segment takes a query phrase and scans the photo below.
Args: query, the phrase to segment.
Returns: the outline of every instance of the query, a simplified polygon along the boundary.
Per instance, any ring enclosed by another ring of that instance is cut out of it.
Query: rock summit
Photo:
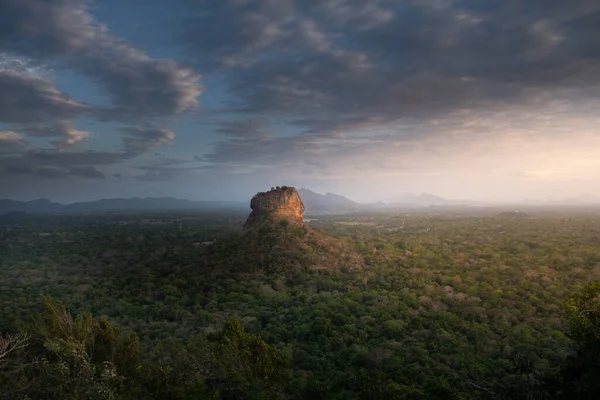
[[[244,226],[248,228],[259,225],[266,222],[280,222],[286,220],[291,224],[303,225],[303,214],[305,207],[301,198],[296,189],[292,187],[283,186],[274,188],[267,192],[259,192],[251,199],[250,206],[252,210]]]

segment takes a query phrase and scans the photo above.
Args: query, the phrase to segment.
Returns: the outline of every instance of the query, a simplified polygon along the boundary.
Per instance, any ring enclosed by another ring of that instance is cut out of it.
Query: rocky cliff
[[[283,186],[271,190],[267,192],[258,192],[251,200],[250,206],[252,210],[245,224],[245,227],[252,227],[267,221],[276,222],[286,220],[293,224],[297,224],[301,225],[303,222],[303,214],[305,207],[300,196],[294,187],[289,187]]]

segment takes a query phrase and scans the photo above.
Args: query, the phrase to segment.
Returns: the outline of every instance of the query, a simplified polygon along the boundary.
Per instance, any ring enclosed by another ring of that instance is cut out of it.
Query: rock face
[[[259,192],[252,198],[250,206],[252,210],[244,226],[249,227],[255,226],[267,221],[277,222],[285,220],[292,224],[303,225],[303,213],[305,209],[302,199],[294,187],[289,187],[283,186],[271,190],[267,192]]]

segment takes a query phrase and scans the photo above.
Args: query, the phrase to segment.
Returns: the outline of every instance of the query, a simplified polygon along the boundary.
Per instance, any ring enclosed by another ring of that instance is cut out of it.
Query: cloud
[[[198,176],[196,172],[206,172],[206,168],[202,166],[198,166],[196,162],[192,161],[177,159],[163,158],[156,162],[147,165],[135,167],[136,169],[144,171],[145,173],[133,176],[135,180],[146,182],[169,181],[178,180],[182,178],[188,178]]]
[[[257,139],[269,137],[269,133],[263,121],[249,118],[242,120],[225,121],[221,123],[219,128],[215,130],[215,132],[226,136],[244,138],[252,138]]]
[[[134,127],[124,127],[119,129],[120,131],[126,135],[123,139],[126,151],[133,153],[144,153],[155,149],[164,144],[168,144],[175,138],[175,134],[169,130],[156,128]]]
[[[89,11],[91,2],[86,0],[0,0],[0,7],[3,11],[0,17],[0,50],[40,60],[58,60],[55,64],[73,69],[94,80],[109,94],[113,104],[102,112],[102,118],[124,120],[146,120],[150,118],[163,118],[194,109],[197,105],[197,98],[201,92],[199,84],[200,76],[192,70],[172,60],[151,58],[122,39],[111,34],[106,27],[97,22]]]
[[[1,140],[3,154],[10,152],[10,157],[0,158],[0,169],[5,181],[13,174],[28,175],[28,179],[41,178],[103,178],[105,174],[96,167],[115,165],[169,142],[174,138],[173,132],[163,128],[123,128],[125,152],[107,152],[64,151],[88,138],[92,133],[74,128],[77,118],[85,116],[105,120],[131,122],[169,119],[178,114],[194,110],[201,91],[199,73],[172,60],[153,58],[110,32],[107,27],[97,21],[89,10],[93,2],[85,0],[0,0],[0,123],[8,124],[12,133],[3,133]],[[52,81],[52,70],[76,72],[97,84],[101,90],[109,95],[110,103],[106,106],[85,104],[60,91]],[[57,151],[36,149],[27,144],[23,138],[47,138]]]
[[[253,173],[268,176],[278,175],[290,177],[297,176],[302,171],[316,171],[322,175],[337,174],[340,178],[364,173],[380,168],[398,168],[400,158],[413,149],[410,139],[401,140],[388,133],[343,135],[339,132],[333,132],[328,135],[308,133],[286,136],[273,136],[257,139],[253,137],[237,138],[215,144],[213,152],[205,155],[206,168],[237,174]]]
[[[40,166],[35,169],[35,174],[42,178],[57,179],[61,179],[66,178],[69,174],[67,170],[59,168],[52,166]]]
[[[18,174],[30,174],[34,172],[32,168],[28,166],[24,165],[9,165],[4,168],[4,172],[8,175]]]
[[[36,137],[63,138],[52,142],[58,149],[64,149],[72,146],[80,142],[91,135],[91,133],[86,131],[81,131],[73,128],[71,122],[67,121],[59,121],[52,124],[32,124],[24,127],[19,131],[27,136]]]
[[[21,135],[14,132],[4,132],[0,131],[0,155],[5,154],[11,154],[18,153],[27,147],[26,142],[22,139]]]
[[[4,70],[0,70],[0,122],[11,123],[50,123],[54,121],[59,121],[82,115],[91,112],[90,107],[75,100],[56,89],[52,83],[45,79]]]
[[[577,153],[589,165],[595,165],[579,142],[592,146],[594,133],[594,105],[600,93],[600,3],[592,0],[558,1],[493,0],[489,1],[389,0],[225,0],[217,2],[195,2],[188,10],[183,34],[178,37],[193,63],[228,84],[224,122],[213,131],[222,137],[208,153],[198,157],[205,167],[234,178],[248,174],[306,181],[350,182],[358,179],[364,184],[386,186],[395,181],[416,186],[418,181],[428,182],[451,193],[467,186],[484,187],[483,175],[492,174],[502,182],[507,165],[517,166],[520,171],[556,171],[559,164],[572,165]],[[552,152],[552,162],[540,155],[560,142],[565,153]],[[566,174],[588,176],[579,165]],[[567,175],[545,173],[546,181]],[[560,140],[561,136],[573,138],[570,144]],[[542,174],[523,173],[531,179]]]
[[[264,50],[277,43],[289,33],[287,25],[289,21],[288,17],[293,11],[293,2],[288,0],[267,0],[262,2],[230,0],[226,1],[211,1],[203,4],[193,1],[189,2],[190,17],[183,23],[187,30],[180,36],[190,53],[200,52],[200,56],[196,60],[204,70],[209,71],[225,66],[231,67],[248,65],[261,55]]]
[[[92,0],[0,0],[0,123],[7,124],[11,132],[3,132],[0,141],[3,156],[0,160],[0,179],[15,185],[14,175],[31,183],[38,179],[79,178],[100,179],[106,176],[99,168],[116,165],[173,140],[174,132],[159,127],[143,128],[136,126],[116,129],[124,134],[124,152],[98,152],[69,150],[93,134],[75,127],[79,117],[94,117],[100,121],[137,122],[164,124],[176,115],[197,109],[201,76],[192,69],[172,60],[153,58],[121,38],[111,33],[108,27],[97,21],[92,13]],[[108,95],[109,104],[84,104],[58,89],[52,80],[55,71],[75,73],[97,84],[99,89]],[[26,142],[24,138],[46,138],[55,149],[39,149]]]
[[[68,168],[51,165],[40,165],[36,166],[26,165],[9,165],[4,172],[8,174],[29,175],[33,178],[52,179],[65,179],[71,177],[101,179],[105,178],[105,175],[92,166],[75,166]]]
[[[83,151],[42,150],[30,147],[23,141],[18,141],[15,150],[4,155],[0,150],[0,181],[5,181],[4,185],[34,185],[41,179],[64,179],[68,178],[91,179],[100,179],[105,178],[105,174],[96,168],[101,167],[108,167],[128,160],[136,156],[127,153]],[[7,142],[2,139],[8,136],[10,143],[15,143],[18,139],[16,134],[8,132],[13,135],[0,134],[0,149],[7,147],[1,146]]]
[[[68,168],[75,166],[82,166],[91,165],[95,166],[110,165],[130,159],[131,155],[124,153],[93,151],[63,152],[52,150],[31,150],[21,155],[23,162],[35,165],[51,165]]]
[[[518,106],[501,111],[462,111],[407,126],[393,126],[389,128],[359,132],[335,132],[328,135],[313,133],[273,136],[259,140],[252,138],[232,138],[215,145],[214,151],[204,157],[204,167],[216,173],[224,173],[231,180],[255,180],[261,176],[297,185],[301,182],[312,187],[321,187],[331,191],[336,189],[351,194],[358,186],[368,188],[355,193],[355,198],[369,201],[377,200],[377,193],[383,195],[409,187],[416,191],[426,191],[432,186],[441,193],[452,197],[465,196],[482,196],[484,192],[492,196],[506,196],[510,188],[518,187],[519,193],[532,193],[543,188],[534,184],[540,181],[562,185],[570,179],[585,179],[592,183],[599,166],[594,151],[600,144],[593,111],[597,105],[590,103],[582,108],[578,105],[567,106],[559,102],[543,110],[525,110]],[[515,180],[515,171],[520,171],[519,178]],[[532,186],[526,187],[528,181]]]
[[[538,105],[569,90],[588,90],[596,95],[600,80],[600,45],[600,3],[589,0],[550,3],[539,0],[529,2],[492,0],[483,5],[478,2],[404,1],[401,7],[394,0],[246,1],[225,0],[217,2],[196,3],[181,40],[201,67],[219,69],[230,78],[231,110],[303,121],[306,130],[338,129],[375,120],[382,126],[407,118],[425,119],[462,109],[499,109],[509,104]]]
[[[63,149],[70,147],[80,142],[92,133],[78,130],[72,127],[71,119],[93,114],[93,107],[79,102],[56,88],[52,82],[45,76],[43,67],[39,67],[23,58],[0,54],[0,122],[11,124],[14,130],[25,136],[43,138],[58,138],[51,142],[56,148]]]
[[[33,182],[37,179],[60,179],[69,178],[92,179],[106,179],[105,173],[98,169],[117,165],[136,158],[138,156],[172,140],[174,136],[173,132],[163,129],[156,128],[126,127],[120,128],[125,135],[124,141],[125,149],[120,152],[81,150],[74,151],[66,149],[88,135],[88,132],[80,131],[72,128],[69,123],[58,123],[54,125],[28,125],[22,129],[22,133],[8,132],[0,132],[0,180],[6,181],[23,180]],[[23,134],[32,137],[63,137],[63,139],[53,142],[58,146],[54,150],[34,148],[23,139]],[[123,174],[111,174],[111,177],[122,179]]]
[[[136,175],[133,179],[144,182],[155,182],[167,180],[171,180],[173,177],[173,175],[165,172],[156,172],[148,171],[140,175]]]
[[[8,72],[41,78],[48,76],[51,70],[46,63],[34,63],[29,59],[6,53],[0,53],[0,71]]]
[[[105,179],[105,174],[99,171],[95,167],[87,165],[89,166],[81,166],[73,167],[70,171],[72,175],[80,177],[88,178],[101,179]]]

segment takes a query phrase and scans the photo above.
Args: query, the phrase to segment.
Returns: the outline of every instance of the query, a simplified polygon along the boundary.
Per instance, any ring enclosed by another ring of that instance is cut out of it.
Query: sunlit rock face
[[[305,207],[300,196],[294,187],[287,187],[283,186],[264,192],[257,193],[251,200],[250,206],[252,210],[245,224],[245,227],[251,227],[268,221],[277,222],[285,220],[292,224],[303,225],[303,214]]]

